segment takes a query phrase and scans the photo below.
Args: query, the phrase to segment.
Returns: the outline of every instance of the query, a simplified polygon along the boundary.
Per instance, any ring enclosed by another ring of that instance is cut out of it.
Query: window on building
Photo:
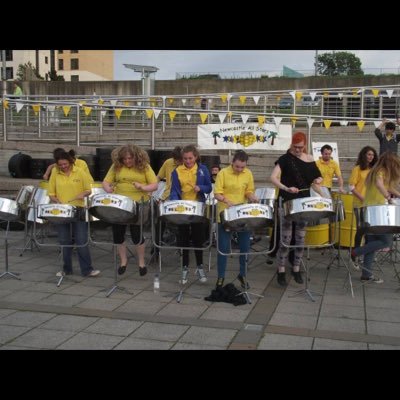
[[[5,50],[6,56],[6,61],[13,61],[13,50]],[[0,51],[0,61],[4,61],[2,59],[3,51]]]
[[[63,54],[63,50],[58,50],[58,54]]]
[[[79,53],[79,50],[70,50],[71,53]]]
[[[64,61],[63,59],[59,59],[58,62],[58,69],[60,70],[64,70]]]
[[[14,79],[13,71],[13,67],[6,67],[6,80],[10,80]],[[1,79],[3,75],[3,68],[1,68]]]
[[[79,69],[79,59],[72,59],[70,60],[71,64],[70,64],[71,66],[71,70],[75,70]]]
[[[48,64],[48,58],[49,57],[45,56],[45,64]]]
[[[79,75],[71,75],[71,82],[78,82],[79,80]]]

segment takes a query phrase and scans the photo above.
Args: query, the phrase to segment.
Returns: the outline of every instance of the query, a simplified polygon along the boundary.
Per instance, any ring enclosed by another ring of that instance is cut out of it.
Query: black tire
[[[96,148],[97,162],[98,179],[95,179],[101,181],[103,180],[112,164],[111,155],[111,153],[114,148]]]
[[[31,156],[19,152],[19,153],[12,156],[9,161],[8,166],[9,171],[11,176],[15,178],[29,178],[30,176],[30,168]]]
[[[30,178],[35,179],[43,179],[43,176],[48,166],[54,163],[54,159],[31,159],[30,162]]]
[[[84,155],[80,156],[77,158],[84,160],[87,164],[91,175],[95,181],[98,180],[99,180],[98,177],[97,160],[97,156],[91,155]]]

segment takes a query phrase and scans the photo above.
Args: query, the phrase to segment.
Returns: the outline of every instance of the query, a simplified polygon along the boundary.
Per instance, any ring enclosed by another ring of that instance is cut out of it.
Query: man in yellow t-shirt
[[[321,147],[321,157],[315,162],[320,171],[323,179],[321,186],[327,187],[331,191],[333,183],[333,177],[336,176],[338,180],[339,190],[340,193],[345,193],[343,186],[343,180],[341,172],[339,165],[336,161],[332,159],[331,155],[333,150],[330,145],[327,144]]]
[[[172,152],[172,157],[168,159],[164,162],[157,175],[158,181],[165,179],[166,183],[164,191],[161,196],[161,200],[165,200],[169,198],[171,187],[172,178],[171,177],[173,170],[178,166],[182,164],[182,149],[180,146],[176,146]]]

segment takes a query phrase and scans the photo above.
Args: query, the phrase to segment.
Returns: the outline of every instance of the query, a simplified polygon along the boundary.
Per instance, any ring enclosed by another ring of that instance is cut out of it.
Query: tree
[[[36,69],[32,64],[30,61],[29,62],[24,64],[19,64],[17,72],[17,76],[20,81],[29,81],[40,80],[44,80],[44,78],[39,75]]]
[[[58,75],[56,71],[54,70],[53,70],[48,73],[45,74],[46,78],[46,80],[55,81],[65,81],[64,77],[62,75]]]
[[[361,68],[361,62],[359,58],[352,53],[348,52],[333,52],[331,53],[324,53],[318,56],[318,62],[317,67],[319,75],[328,76],[348,76],[365,75]]]

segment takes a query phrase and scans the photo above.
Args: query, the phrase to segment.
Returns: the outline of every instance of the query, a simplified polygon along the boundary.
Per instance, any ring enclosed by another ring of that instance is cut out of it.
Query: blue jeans
[[[72,247],[73,242],[71,232],[71,230],[74,238],[74,244],[77,246],[78,258],[82,276],[86,276],[93,270],[90,252],[88,246],[78,247],[84,245],[88,240],[88,230],[87,223],[83,221],[74,222],[56,225],[59,239],[60,245],[65,246],[71,246],[71,247],[62,247],[63,263],[63,270],[67,273],[72,273]]]
[[[372,276],[372,266],[374,259],[376,251],[387,247],[391,247],[393,239],[393,234],[383,234],[377,235],[367,234],[365,237],[365,245],[361,247],[354,248],[354,252],[356,256],[364,255],[363,261],[362,276],[368,278]]]
[[[226,232],[221,223],[218,223],[218,248],[220,252],[226,253],[230,253],[231,243],[231,232]],[[248,253],[250,248],[250,231],[245,231],[243,232],[238,232],[239,245],[241,253]],[[225,273],[227,261],[227,256],[217,253],[217,262],[218,278],[225,278]],[[240,271],[240,276],[246,276],[246,255],[239,255]]]

